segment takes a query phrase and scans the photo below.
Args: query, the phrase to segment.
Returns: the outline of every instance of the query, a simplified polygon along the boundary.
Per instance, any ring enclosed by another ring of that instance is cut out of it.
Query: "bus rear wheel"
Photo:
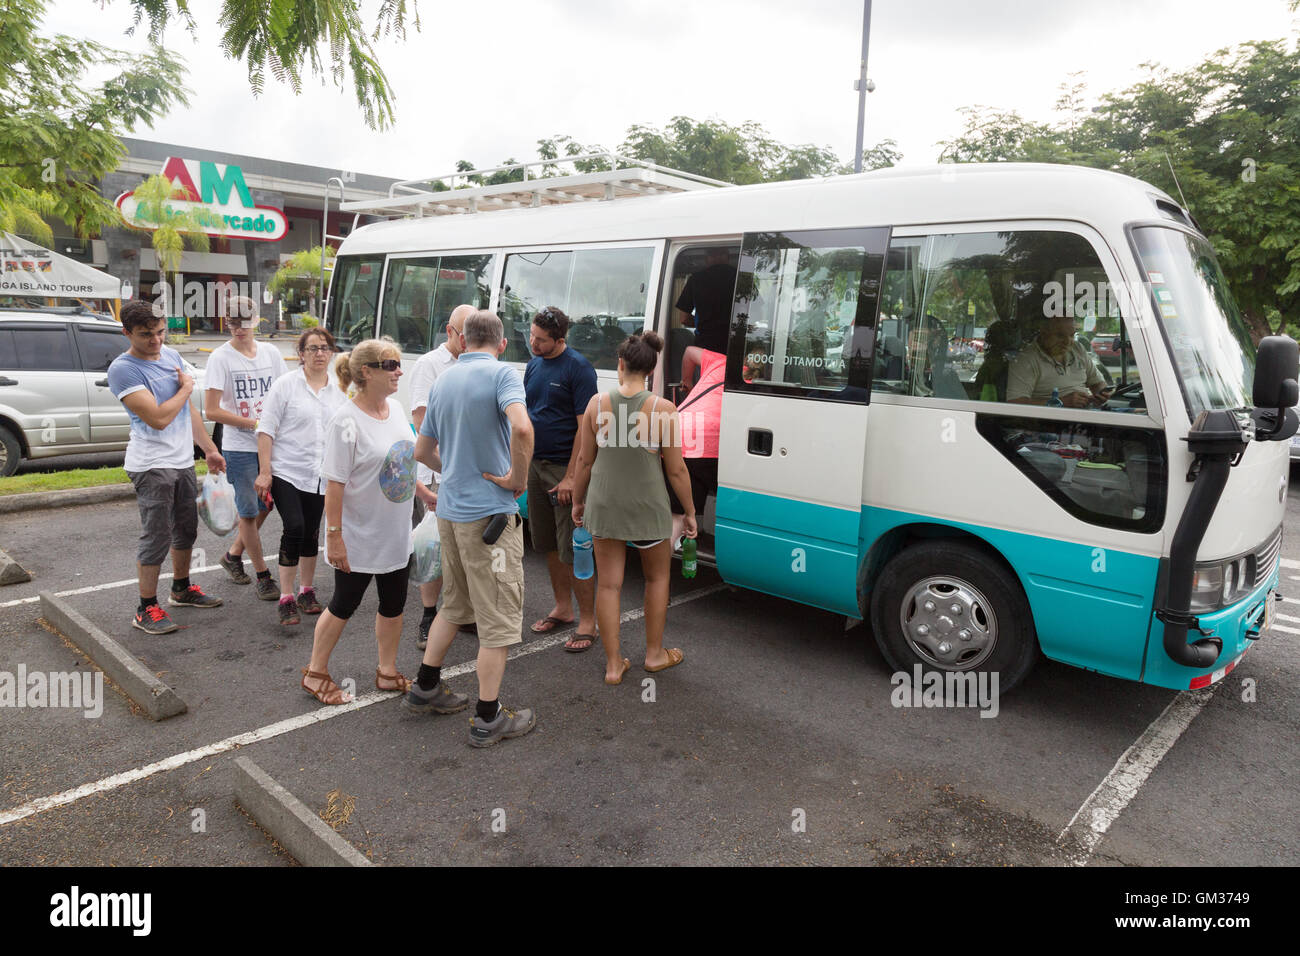
[[[999,693],[1009,692],[1027,676],[1037,659],[1038,647],[1028,602],[1017,579],[992,555],[970,543],[930,540],[906,548],[889,562],[872,589],[870,615],[873,634],[884,658],[894,670],[912,676],[918,664],[924,672],[975,672],[998,673]]]

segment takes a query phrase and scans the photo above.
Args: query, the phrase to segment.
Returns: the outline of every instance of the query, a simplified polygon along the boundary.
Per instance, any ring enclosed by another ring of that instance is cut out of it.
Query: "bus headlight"
[[[1192,592],[1189,610],[1193,613],[1204,613],[1222,608],[1244,597],[1252,587],[1249,558],[1245,556],[1230,560],[1197,564],[1193,577]]]

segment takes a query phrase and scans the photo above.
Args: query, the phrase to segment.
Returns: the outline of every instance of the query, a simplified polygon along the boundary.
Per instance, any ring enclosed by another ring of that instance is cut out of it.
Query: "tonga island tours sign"
[[[240,166],[170,157],[163,164],[162,173],[172,184],[174,192],[161,211],[162,216],[173,216],[184,210],[201,214],[206,224],[205,232],[210,236],[239,238],[263,241],[279,241],[287,232],[287,221],[282,211],[272,207],[255,205]],[[156,215],[150,218],[151,211],[140,209],[132,190],[117,197],[116,204],[126,221],[140,228],[155,229],[159,226]]]

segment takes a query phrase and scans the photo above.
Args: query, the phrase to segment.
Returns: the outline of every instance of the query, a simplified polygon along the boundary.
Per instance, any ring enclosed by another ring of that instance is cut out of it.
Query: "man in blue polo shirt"
[[[442,609],[431,625],[423,662],[403,705],[416,712],[454,713],[468,706],[468,697],[448,690],[439,673],[446,653],[460,626],[476,621],[480,646],[477,662],[479,696],[470,731],[470,746],[483,747],[530,732],[537,720],[531,708],[506,709],[498,701],[509,646],[522,642],[523,536],[515,498],[524,491],[533,447],[533,429],[526,412],[524,388],[513,368],[496,361],[507,345],[500,318],[490,311],[478,311],[466,318],[460,332],[462,352],[456,364],[438,376],[429,397],[416,448],[416,459],[442,476],[436,509],[441,543],[444,588]]]
[[[546,556],[555,603],[550,613],[530,626],[533,633],[541,634],[573,623],[572,599],[576,594],[579,611],[577,628],[564,647],[572,653],[588,650],[597,638],[594,616],[595,577],[580,581],[572,574],[573,550],[572,492],[580,444],[575,440],[586,408],[597,389],[596,371],[588,360],[564,342],[570,321],[561,310],[547,306],[533,317],[529,343],[534,356],[523,374],[528,413],[537,437],[528,477],[528,515],[534,550]]]

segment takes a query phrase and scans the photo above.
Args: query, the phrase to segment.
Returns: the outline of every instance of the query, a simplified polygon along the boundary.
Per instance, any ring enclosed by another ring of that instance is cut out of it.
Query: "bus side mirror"
[[[1252,397],[1255,405],[1256,440],[1277,441],[1290,439],[1300,425],[1294,407],[1300,399],[1300,346],[1287,335],[1267,336],[1259,342]]]

